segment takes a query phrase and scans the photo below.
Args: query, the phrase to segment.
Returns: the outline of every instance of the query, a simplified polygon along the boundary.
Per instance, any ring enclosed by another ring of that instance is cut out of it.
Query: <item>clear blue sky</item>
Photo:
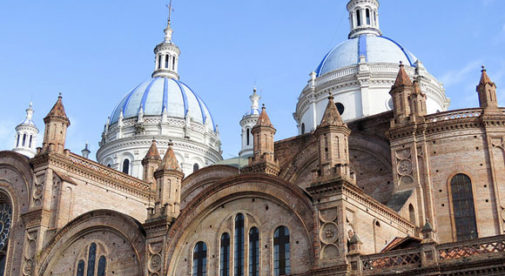
[[[94,157],[105,121],[115,106],[128,91],[149,77],[154,66],[153,47],[162,40],[167,15],[166,0],[107,0],[66,1],[60,0],[1,0],[0,7],[0,149],[11,149],[13,145],[14,127],[24,119],[25,109],[31,100],[34,105],[36,123],[42,133],[44,127],[42,119],[50,109],[59,92],[63,93],[65,107],[72,124],[68,130],[67,147],[78,154],[88,140]],[[308,80],[308,75],[333,46],[346,39],[349,29],[345,5],[348,0],[258,0],[248,1],[226,0],[214,1],[192,0],[175,0],[173,18],[174,40],[181,49],[180,70],[181,79],[188,84],[204,99],[220,128],[225,159],[236,155],[240,147],[240,133],[239,120],[249,108],[248,96],[256,85],[268,110],[271,119],[278,131],[275,139],[282,139],[296,135],[296,125],[292,117],[299,94]],[[451,100],[451,109],[478,106],[475,88],[479,78],[481,64],[486,64],[488,72],[497,85],[501,105],[505,105],[505,27],[505,0],[382,0],[380,11],[381,30],[385,35],[394,39],[415,54],[432,74],[442,81]]]

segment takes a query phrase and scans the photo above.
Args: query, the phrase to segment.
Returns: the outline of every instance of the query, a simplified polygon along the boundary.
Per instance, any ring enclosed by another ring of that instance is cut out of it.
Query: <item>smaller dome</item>
[[[185,118],[188,113],[191,119],[196,122],[203,124],[209,123],[210,128],[215,132],[215,126],[211,114],[202,99],[190,88],[184,83],[176,79],[165,77],[155,77],[140,84],[126,95],[117,106],[114,110],[111,117],[111,124],[116,123],[119,118],[122,111],[124,119],[137,117],[141,109],[144,116],[162,116],[164,108],[166,110],[168,117]]]
[[[415,56],[407,50],[403,48],[400,44],[389,38],[383,36],[367,35],[361,35],[358,37],[347,40],[334,47],[324,58],[316,70],[316,73],[318,77],[333,71],[347,66],[356,65],[359,63],[360,56],[364,56],[367,63],[393,63],[398,64],[400,61],[406,64],[413,66],[417,60]]]

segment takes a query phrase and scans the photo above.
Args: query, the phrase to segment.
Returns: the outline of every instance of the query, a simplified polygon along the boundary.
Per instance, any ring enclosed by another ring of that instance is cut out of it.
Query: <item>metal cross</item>
[[[173,11],[172,6],[172,0],[170,0],[169,5],[166,5],[166,6],[169,10],[168,20],[170,23],[171,19],[171,12]]]

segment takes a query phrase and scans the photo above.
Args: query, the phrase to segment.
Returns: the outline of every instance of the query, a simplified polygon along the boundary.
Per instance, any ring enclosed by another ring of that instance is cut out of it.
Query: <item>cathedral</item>
[[[26,119],[17,126],[13,150],[0,151],[0,275],[102,276],[107,275],[192,276],[327,275],[505,275],[505,108],[498,107],[496,87],[483,66],[475,95],[479,100],[479,107],[450,110],[443,84],[424,67],[420,60],[398,42],[384,35],[379,27],[379,0],[351,0],[347,2],[350,30],[348,38],[326,53],[302,89],[293,113],[298,129],[298,136],[275,141],[276,130],[255,89],[250,96],[251,107],[240,120],[242,148],[236,157],[223,160],[219,130],[204,100],[182,80],[178,70],[181,49],[174,43],[169,18],[162,42],[154,48],[155,62],[152,78],[132,88],[112,110],[111,116],[106,120],[95,161],[89,159],[90,152],[87,146],[79,154],[66,149],[67,130],[71,125],[61,94],[44,118],[44,130],[41,134],[33,121],[34,112],[31,103],[26,112]]]

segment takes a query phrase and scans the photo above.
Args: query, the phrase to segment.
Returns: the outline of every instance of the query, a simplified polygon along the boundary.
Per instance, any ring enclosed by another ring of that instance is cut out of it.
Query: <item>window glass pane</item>
[[[98,267],[98,271],[97,276],[105,276],[106,268],[106,260],[105,256],[101,256],[99,260]]]
[[[285,226],[280,226],[275,230],[274,235],[274,273],[276,276],[281,275],[286,275],[290,273],[290,254],[289,235],[289,231]]]
[[[235,270],[234,276],[243,276],[244,256],[244,217],[242,214],[238,214],[235,219],[235,234],[234,239],[235,237],[234,258],[234,272]]]
[[[259,276],[259,233],[258,229],[255,227],[249,231],[249,275],[252,276]]]
[[[129,174],[129,163],[130,163],[128,159],[125,159],[123,162],[123,173]]]
[[[451,191],[455,224],[456,228],[457,240],[460,241],[478,238],[475,217],[475,212],[473,200],[472,184],[469,177],[463,174],[458,174],[451,179]]]
[[[228,233],[224,233],[221,237],[220,261],[220,276],[229,276],[229,267],[230,259],[229,261],[230,251],[230,237]]]
[[[206,276],[207,256],[207,249],[206,244],[202,242],[198,242],[195,247],[193,253],[193,276]]]
[[[84,276],[84,270],[85,264],[84,260],[80,260],[78,264],[76,276]]]
[[[96,244],[94,243],[92,243],[89,250],[88,261],[87,276],[94,276],[95,268],[96,249]]]

